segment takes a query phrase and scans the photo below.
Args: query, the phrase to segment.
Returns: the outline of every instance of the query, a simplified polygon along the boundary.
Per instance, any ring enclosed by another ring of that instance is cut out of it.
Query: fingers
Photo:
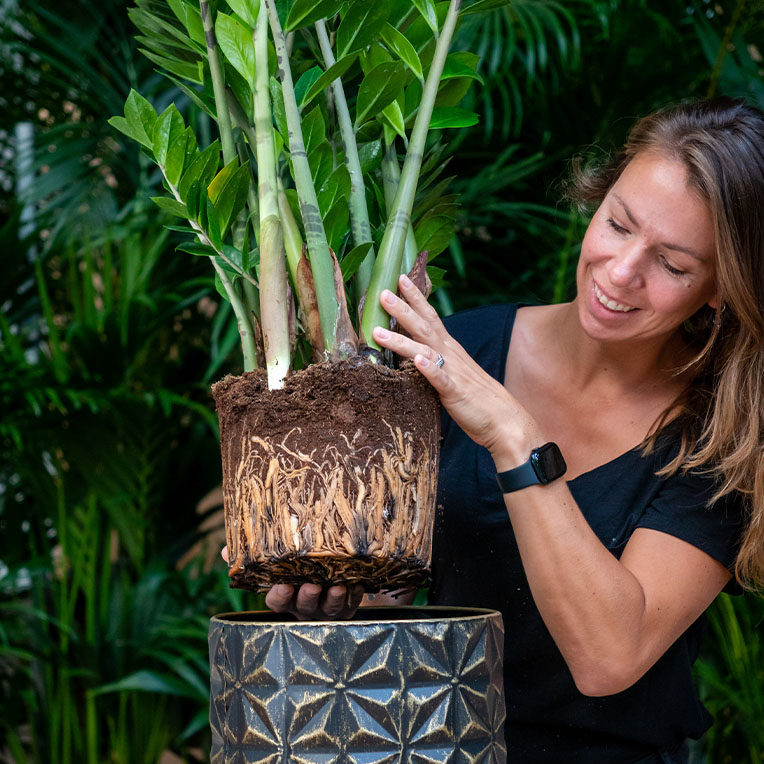
[[[229,558],[227,545],[222,548],[221,553],[222,558],[223,558],[226,563],[229,563]]]
[[[349,590],[345,585],[334,585],[324,591],[320,585],[307,583],[300,586],[296,591],[294,586],[283,584],[273,586],[266,595],[265,602],[270,609],[279,613],[291,613],[301,620],[323,620],[339,618],[343,619],[352,617],[360,605],[365,590],[358,584]]]

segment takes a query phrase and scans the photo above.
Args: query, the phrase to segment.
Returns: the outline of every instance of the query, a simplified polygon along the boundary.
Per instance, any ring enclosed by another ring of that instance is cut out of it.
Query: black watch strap
[[[540,484],[544,485],[564,475],[567,468],[559,448],[555,443],[547,443],[531,452],[530,458],[523,464],[515,468],[497,474],[496,479],[502,493],[510,493],[534,485]]]

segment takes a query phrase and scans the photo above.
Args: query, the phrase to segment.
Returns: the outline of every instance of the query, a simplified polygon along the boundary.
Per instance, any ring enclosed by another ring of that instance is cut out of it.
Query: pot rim
[[[238,625],[260,626],[339,625],[348,626],[390,623],[405,623],[471,620],[497,616],[501,618],[500,611],[487,608],[429,605],[403,605],[399,606],[366,606],[359,609],[353,619],[330,619],[300,620],[289,614],[281,614],[268,610],[255,610],[226,612],[217,614],[211,617],[211,623]],[[383,616],[388,611],[415,613],[433,612],[432,616],[415,617],[367,618],[359,617],[360,612]],[[250,615],[263,616],[270,615],[274,616],[273,620],[247,619]]]

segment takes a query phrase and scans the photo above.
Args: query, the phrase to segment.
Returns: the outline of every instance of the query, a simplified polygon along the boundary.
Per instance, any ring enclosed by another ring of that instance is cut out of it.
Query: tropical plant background
[[[208,384],[226,372],[238,372],[237,332],[230,308],[218,299],[207,263],[175,251],[174,234],[149,199],[159,181],[137,149],[107,125],[133,86],[161,109],[172,100],[203,132],[210,124],[138,51],[125,0],[0,0],[0,550],[0,762],[141,763],[208,760],[206,628],[210,613],[259,606],[258,597],[228,589],[225,567],[219,559],[219,460]],[[472,92],[481,123],[456,135],[449,166],[462,200],[456,236],[437,262],[448,271],[446,286],[431,298],[442,312],[500,300],[559,301],[569,297],[583,222],[560,203],[558,189],[573,153],[606,152],[620,143],[634,117],[671,100],[714,93],[745,95],[764,107],[764,3],[760,0],[663,0],[514,0],[511,6],[465,20],[455,46],[479,52],[485,86]],[[692,754],[712,764],[764,761],[764,603],[752,595],[721,598],[714,608],[697,680],[717,723]]]

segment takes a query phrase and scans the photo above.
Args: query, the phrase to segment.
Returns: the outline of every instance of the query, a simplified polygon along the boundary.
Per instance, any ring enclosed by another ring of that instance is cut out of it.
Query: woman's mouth
[[[604,306],[610,310],[623,313],[630,312],[637,309],[635,307],[616,302],[605,295],[594,281],[594,290],[597,300]]]

